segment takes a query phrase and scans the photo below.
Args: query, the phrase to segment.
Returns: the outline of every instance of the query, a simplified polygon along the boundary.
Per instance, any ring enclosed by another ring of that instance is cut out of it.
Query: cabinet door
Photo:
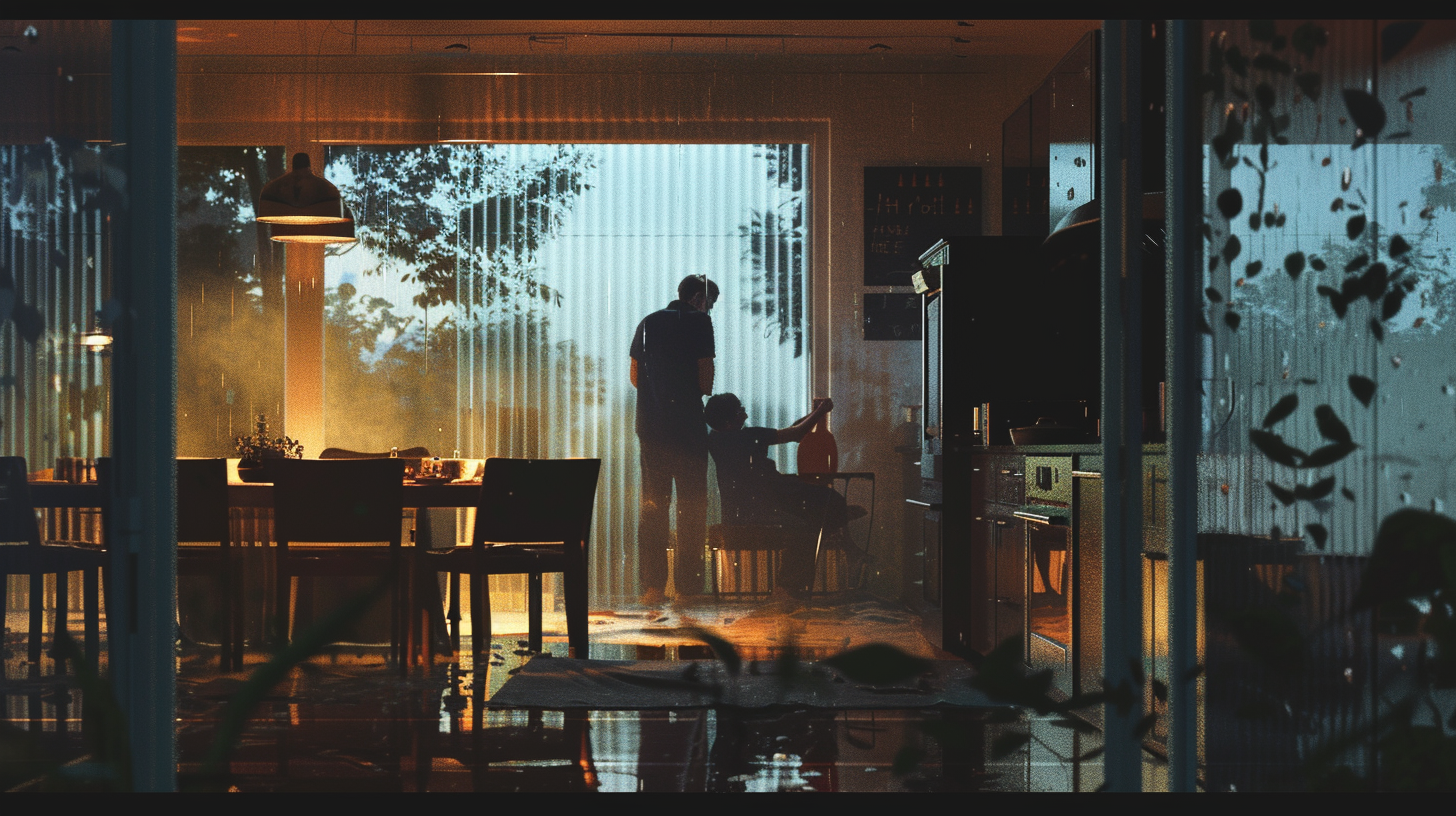
[[[1023,636],[1025,629],[1025,595],[1026,555],[1024,535],[1024,522],[1017,520],[998,519],[993,521],[996,571],[996,628],[995,639],[998,644],[1013,636]]]

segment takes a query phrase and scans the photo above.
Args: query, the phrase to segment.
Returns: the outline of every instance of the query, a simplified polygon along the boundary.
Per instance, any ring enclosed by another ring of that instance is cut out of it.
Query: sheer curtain
[[[330,445],[374,449],[382,437],[402,445],[426,444],[435,455],[539,457],[593,456],[604,459],[591,547],[593,594],[598,602],[636,594],[636,526],[640,475],[628,350],[638,320],[674,299],[677,283],[687,274],[706,274],[722,288],[713,316],[717,348],[715,390],[739,393],[754,423],[782,427],[807,411],[809,401],[807,145],[703,144],[519,144],[334,148],[326,170],[354,209],[361,241],[327,260],[326,434]]]

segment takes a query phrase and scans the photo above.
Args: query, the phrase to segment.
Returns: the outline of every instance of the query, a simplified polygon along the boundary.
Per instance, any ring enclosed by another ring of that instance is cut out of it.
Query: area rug
[[[788,650],[807,660],[822,658],[873,643],[887,643],[912,656],[930,659],[941,657],[923,635],[920,617],[883,601],[866,599],[847,602],[766,601],[734,610],[717,607],[673,609],[639,612],[593,613],[590,625],[590,642],[603,645],[684,646],[703,644],[699,632],[704,629],[732,644],[744,660],[774,660]]]
[[[621,710],[733,707],[754,708],[785,706],[844,709],[901,709],[946,706],[988,708],[1002,706],[969,685],[973,670],[962,661],[940,660],[928,661],[929,670],[905,682],[875,685],[850,681],[834,668],[822,663],[772,662],[747,661],[733,674],[717,660],[679,661],[613,661],[539,657],[530,660],[488,700],[491,708],[519,708]]]

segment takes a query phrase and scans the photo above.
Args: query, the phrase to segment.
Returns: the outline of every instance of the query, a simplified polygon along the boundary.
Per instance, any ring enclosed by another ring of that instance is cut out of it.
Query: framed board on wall
[[[918,257],[936,241],[945,236],[980,236],[982,221],[982,175],[980,167],[866,167],[864,185],[864,284],[868,286],[909,285],[911,275],[918,270]]]

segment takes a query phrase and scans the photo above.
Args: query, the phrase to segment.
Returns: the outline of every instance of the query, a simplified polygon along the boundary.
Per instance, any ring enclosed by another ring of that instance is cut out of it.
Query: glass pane
[[[1227,21],[1206,23],[1207,106],[1205,116],[1208,247],[1203,443],[1198,514],[1207,628],[1207,768],[1210,788],[1247,790],[1313,785],[1393,788],[1437,783],[1410,764],[1446,744],[1430,708],[1416,704],[1443,684],[1447,653],[1439,633],[1452,616],[1438,594],[1456,589],[1435,565],[1432,532],[1446,530],[1452,419],[1450,244],[1449,99],[1456,62],[1456,31],[1447,23]]]
[[[362,450],[423,445],[437,456],[598,456],[604,459],[592,545],[594,591],[598,596],[634,594],[639,465],[628,352],[637,321],[675,298],[677,283],[688,274],[708,274],[723,294],[712,314],[718,339],[715,390],[739,393],[755,424],[784,428],[808,410],[806,145],[523,144],[332,148],[326,170],[355,212],[359,241],[327,258],[325,404],[327,445]]]

